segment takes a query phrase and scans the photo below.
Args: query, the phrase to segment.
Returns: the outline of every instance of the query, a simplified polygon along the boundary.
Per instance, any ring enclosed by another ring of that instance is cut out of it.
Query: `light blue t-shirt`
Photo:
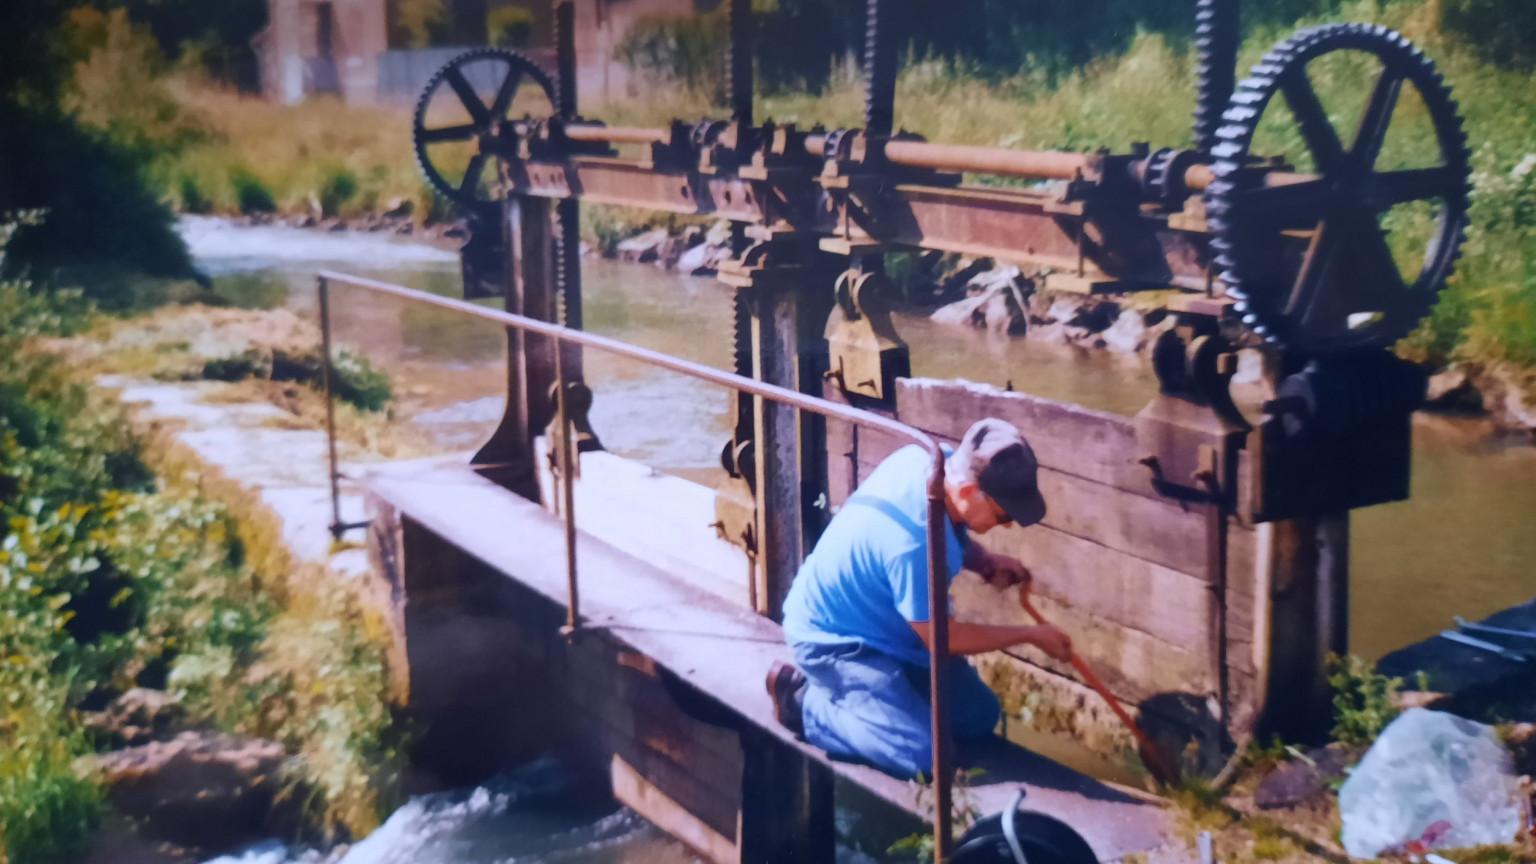
[[[783,627],[788,642],[830,644],[859,640],[906,663],[927,666],[928,650],[909,624],[927,622],[929,615],[927,519],[927,481],[932,463],[925,449],[914,445],[897,450],[876,468],[836,514],[800,570],[785,601]],[[952,580],[962,567],[962,539],[946,514],[945,521],[947,579]]]

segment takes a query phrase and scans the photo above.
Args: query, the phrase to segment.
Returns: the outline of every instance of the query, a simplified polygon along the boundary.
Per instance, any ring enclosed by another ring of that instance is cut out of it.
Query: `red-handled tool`
[[[1085,683],[1100,695],[1137,740],[1139,754],[1154,779],[1166,785],[1178,783],[1179,774],[1174,765],[1144,732],[1082,658],[1073,652],[1070,657],[1070,663]],[[1022,589],[1019,594],[1020,605],[1038,624],[1049,625],[1046,620],[1030,601],[1028,592]]]

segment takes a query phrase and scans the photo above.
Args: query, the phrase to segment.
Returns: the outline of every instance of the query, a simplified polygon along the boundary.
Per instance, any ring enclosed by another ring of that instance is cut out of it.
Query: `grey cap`
[[[1041,521],[1046,513],[1046,504],[1039,490],[1037,480],[1038,462],[1034,453],[1017,428],[1008,422],[995,418],[985,418],[974,423],[966,432],[959,447],[949,459],[948,469],[957,479],[973,481],[1019,525],[1029,525]]]

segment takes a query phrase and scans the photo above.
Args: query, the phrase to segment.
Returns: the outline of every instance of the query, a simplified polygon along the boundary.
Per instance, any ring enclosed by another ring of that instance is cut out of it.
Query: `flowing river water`
[[[1351,650],[1370,659],[1440,631],[1458,614],[1474,619],[1530,598],[1536,591],[1536,447],[1499,436],[1485,420],[1422,416],[1416,418],[1412,499],[1353,513],[1351,541]],[[502,330],[436,309],[338,289],[331,303],[338,341],[388,371],[397,383],[396,417],[443,452],[473,449],[501,417],[505,370]],[[364,840],[344,860],[350,864],[403,861],[675,861],[687,855],[630,813],[606,814],[588,823],[551,822],[547,811],[519,807],[518,785],[491,787],[414,800],[379,832],[397,838],[370,853]],[[456,253],[380,235],[332,234],[277,227],[237,227],[217,220],[193,219],[182,227],[193,253],[222,295],[238,305],[291,308],[305,317],[315,315],[314,273],[328,267],[450,295],[460,292]],[[895,325],[911,347],[913,373],[922,377],[971,379],[1129,415],[1141,408],[1156,389],[1152,372],[1136,359],[1004,337],[933,323],[919,314],[898,314]],[[710,483],[718,473],[718,450],[730,433],[727,393],[695,381],[588,352],[585,374],[596,395],[590,420],[609,450],[671,473]],[[731,363],[729,291],[712,279],[688,277],[644,265],[583,261],[586,329],[723,368]],[[269,849],[239,860],[247,864],[308,860]],[[419,850],[404,858],[383,851],[384,846]],[[412,847],[403,837],[434,838]]]

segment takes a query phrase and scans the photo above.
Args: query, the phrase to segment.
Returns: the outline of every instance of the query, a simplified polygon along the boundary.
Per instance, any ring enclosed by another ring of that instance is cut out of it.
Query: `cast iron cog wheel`
[[[552,106],[558,104],[555,85],[550,77],[533,61],[520,53],[494,48],[483,48],[465,52],[447,63],[430,78],[418,100],[413,117],[413,144],[418,163],[428,183],[443,196],[463,206],[470,207],[485,200],[477,195],[479,182],[489,160],[506,157],[506,146],[502,141],[503,126],[507,123],[512,104],[525,80],[530,81],[539,87]],[[454,98],[470,122],[427,129],[428,117],[446,83],[449,100]],[[450,149],[436,145],[473,142],[476,148],[464,166],[459,182],[451,182],[444,172],[450,157],[442,151]],[[481,97],[476,85],[489,83],[494,94],[488,105]],[[437,159],[432,153],[435,146],[438,152]]]
[[[1452,271],[1465,237],[1470,189],[1469,152],[1455,100],[1432,62],[1400,34],[1377,25],[1344,24],[1311,27],[1280,43],[1259,62],[1234,93],[1214,150],[1214,180],[1206,192],[1207,213],[1221,276],[1245,325],[1271,343],[1314,355],[1389,345],[1409,333],[1428,312]],[[1341,140],[1307,73],[1309,63],[1338,51],[1365,52],[1381,62],[1352,141]],[[1317,172],[1309,175],[1282,175],[1256,168],[1250,150],[1256,130],[1277,92],[1283,96]],[[1377,165],[1403,87],[1417,90],[1434,131],[1422,148],[1439,163],[1427,168],[1378,170]],[[1380,220],[1396,207],[1430,201],[1435,210],[1419,273],[1408,279],[1399,268]],[[1281,254],[1289,235],[1300,231],[1308,242],[1298,265]]]

